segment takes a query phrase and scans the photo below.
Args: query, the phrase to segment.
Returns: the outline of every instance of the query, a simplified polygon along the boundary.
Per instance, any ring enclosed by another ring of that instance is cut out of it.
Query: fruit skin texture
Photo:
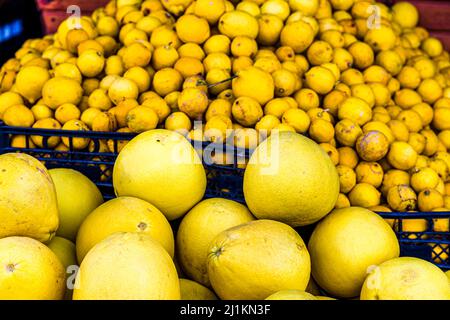
[[[272,76],[268,73],[256,67],[249,67],[238,72],[237,78],[233,79],[232,83],[232,87],[233,93],[236,98],[243,97],[249,97],[254,99],[260,103],[261,105],[265,105],[266,103],[274,98],[274,92],[275,88],[274,83]]]
[[[183,219],[179,227],[177,234],[177,246],[178,260],[187,276],[201,284],[209,287],[210,283],[207,271],[207,256],[210,243],[218,234],[228,229],[254,220],[254,218],[246,207],[238,203],[228,199],[212,198],[203,201],[196,205]]]
[[[382,159],[387,153],[389,149],[389,143],[385,135],[378,131],[370,131],[359,137],[356,143],[356,147],[358,154],[363,160],[368,161],[377,161]]]
[[[145,201],[137,198],[129,197],[119,197],[105,203],[94,210],[87,216],[80,227],[77,237],[77,256],[80,263],[92,247],[114,233],[121,232],[138,232],[149,235],[155,240],[173,257],[174,251],[174,239],[172,230],[167,220],[164,216],[156,207]]]
[[[206,189],[206,174],[199,156],[189,142],[180,134],[166,130],[158,129],[141,134],[132,140],[123,148],[116,161],[113,172],[114,186],[117,196],[133,196],[149,202],[157,207],[170,221],[182,216],[197,203],[202,199]]]
[[[395,234],[391,228],[381,217],[369,210],[355,207],[336,209],[318,224],[309,241],[308,248],[311,256],[312,266],[312,274],[318,285],[332,296],[350,298],[358,296],[366,276],[369,267],[399,256],[399,245]]]
[[[362,288],[360,298],[362,300],[450,300],[450,288],[448,280],[444,272],[431,263],[414,257],[399,257],[385,262],[374,268],[370,274],[366,279]]]
[[[208,256],[208,272],[212,286],[220,298],[225,300],[238,299],[261,300],[278,291],[288,289],[305,290],[310,277],[310,256],[302,239],[291,227],[279,222],[268,220],[257,220],[229,229],[219,234],[211,243]]]
[[[40,242],[30,238],[24,237],[7,237],[0,240],[0,300],[60,300],[63,298],[65,289],[65,271],[63,266],[54,253],[48,248]]]
[[[96,208],[103,203],[103,197],[96,185],[80,172],[70,169],[61,168],[49,170],[49,173],[54,183],[56,191],[60,224],[56,234],[64,238],[74,241],[79,227],[85,218]]]
[[[180,279],[181,300],[217,300],[217,296],[209,289],[194,281],[187,279]]]
[[[48,80],[43,87],[42,92],[43,100],[44,104],[52,109],[56,110],[60,106],[67,103],[78,105],[81,101],[83,90],[80,84],[75,80],[70,79],[61,77],[58,77]]]
[[[0,179],[3,183],[0,186],[0,238],[11,236],[24,236],[33,238],[42,242],[50,240],[58,228],[59,223],[57,202],[55,188],[52,180],[46,168],[36,159],[28,155],[18,153],[12,154],[8,154],[0,155]]]
[[[275,293],[266,298],[265,300],[317,300],[317,298],[311,294],[307,292],[298,290],[283,290]]]
[[[335,167],[323,149],[311,140],[299,134],[288,132],[282,132],[278,134],[273,134],[257,147],[247,166],[244,177],[244,193],[247,204],[251,212],[259,219],[271,219],[281,221],[295,227],[311,224],[321,219],[333,209],[339,195],[339,177]]]
[[[180,300],[180,288],[176,268],[171,258],[161,245],[149,236],[142,233],[115,233],[96,245],[88,254],[83,261],[78,272],[73,296],[73,300]]]

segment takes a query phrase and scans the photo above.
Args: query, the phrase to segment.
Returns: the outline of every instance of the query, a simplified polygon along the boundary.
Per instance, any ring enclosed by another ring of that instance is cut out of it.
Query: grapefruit
[[[148,235],[141,233],[116,233],[96,245],[87,255],[83,261],[78,272],[73,296],[73,300],[180,300],[180,287],[176,269],[171,258],[165,249]]]
[[[57,235],[70,240],[74,241],[79,227],[88,214],[101,204],[103,203],[103,198],[101,193],[94,183],[81,173],[72,169],[60,168],[49,170],[49,172],[55,185],[59,212],[60,225],[57,231]]]
[[[448,280],[444,272],[431,263],[414,257],[399,257],[385,262],[374,268],[365,281],[361,291],[361,300],[450,300],[450,288]]]
[[[211,290],[196,282],[188,279],[180,279],[181,300],[217,300],[217,297]]]
[[[312,275],[319,286],[334,297],[351,298],[358,296],[368,271],[370,267],[399,256],[399,245],[395,234],[391,227],[378,214],[363,208],[351,207],[335,210],[320,222],[316,227],[309,241],[308,248],[311,255],[312,267]]]
[[[225,199],[214,198],[202,201],[189,211],[189,212],[183,219],[178,230],[177,237],[177,256],[184,272],[192,279],[206,286],[210,286],[207,270],[207,256],[210,243],[220,233],[232,227],[252,221],[254,218],[245,206],[234,201]]]
[[[77,236],[76,246],[78,261],[81,262],[86,255],[95,245],[114,233],[121,232],[138,232],[146,234],[150,236],[164,247],[171,257],[174,253],[174,236],[170,225],[166,218],[156,207],[145,201],[137,198],[129,197],[120,197],[109,201],[100,206],[87,216],[81,226]]]
[[[295,227],[312,224],[327,215],[334,207],[339,195],[339,177],[336,169],[329,157],[323,149],[313,141],[299,134],[288,132],[282,132],[278,134],[273,134],[256,148],[247,166],[244,177],[244,191],[245,199],[250,210],[258,219],[270,219],[280,221]]]
[[[157,207],[170,221],[182,216],[203,198],[206,188],[206,174],[201,161],[195,150],[185,137],[178,133],[161,129],[141,133],[123,148],[116,161],[113,172],[113,182],[117,196],[129,196],[136,197],[149,202]]]
[[[208,256],[208,274],[213,288],[220,298],[226,300],[261,300],[281,290],[305,290],[309,281],[311,264],[309,254],[302,239],[294,229],[284,223],[268,220],[257,220],[227,230],[219,234],[211,243]]]
[[[0,240],[0,300],[59,300],[63,298],[65,290],[65,274],[64,267],[53,252],[39,241],[26,237],[7,237]]]
[[[10,236],[21,236],[30,237],[43,242],[51,240],[58,228],[59,223],[57,201],[55,187],[51,177],[43,164],[36,159],[26,154],[15,153],[0,155],[0,203],[0,238],[4,238]]]

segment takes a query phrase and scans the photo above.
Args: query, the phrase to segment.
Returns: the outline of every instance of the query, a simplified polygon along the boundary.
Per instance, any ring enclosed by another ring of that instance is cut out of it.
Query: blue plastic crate
[[[0,154],[15,152],[27,153],[44,162],[47,168],[72,168],[81,172],[90,178],[99,188],[107,200],[115,197],[112,181],[112,170],[118,154],[118,145],[120,141],[129,141],[137,135],[132,133],[125,133],[82,131],[69,131],[53,129],[43,129],[12,127],[7,126],[0,122]],[[207,173],[208,183],[205,198],[221,197],[235,200],[243,204],[244,200],[242,187],[244,170],[237,165],[250,157],[250,151],[223,145],[192,141],[193,146],[203,154],[204,165]],[[50,137],[69,138],[69,152],[58,151],[49,148],[47,142]],[[228,153],[234,152],[233,165],[220,165],[212,163],[211,159],[215,154]],[[90,145],[84,150],[76,150],[73,146],[73,138],[90,138]],[[17,148],[12,146],[12,136],[21,135],[26,137],[26,148]],[[31,136],[38,136],[43,137],[43,148],[38,149],[30,147]],[[100,152],[101,142],[108,142],[113,147],[107,152]]]
[[[112,171],[118,152],[118,142],[130,140],[137,135],[128,133],[87,132],[9,127],[0,122],[0,154],[12,152],[21,152],[29,154],[44,162],[48,168],[72,168],[85,174],[99,187],[106,200],[115,197],[112,181]],[[450,212],[430,212],[426,213],[379,213],[383,218],[395,220],[395,231],[399,239],[402,256],[415,256],[434,263],[444,270],[450,270],[450,232],[434,232],[435,219],[450,219]],[[243,192],[243,178],[244,170],[237,164],[250,158],[252,150],[239,149],[230,146],[213,144],[206,142],[202,143],[192,142],[194,147],[201,150],[208,179],[208,183],[205,198],[220,197],[234,200],[245,204]],[[11,147],[11,138],[15,135],[22,135],[27,137],[27,143],[32,136],[43,136],[44,149],[29,148],[29,143],[25,149]],[[53,136],[69,138],[70,152],[60,152],[46,147],[46,141]],[[403,222],[409,219],[426,219],[426,229],[419,232],[407,232],[403,230]],[[217,153],[228,153],[233,155],[233,164],[229,165],[211,164],[211,156]],[[72,146],[73,138],[90,138],[92,144],[85,150],[75,150]],[[113,148],[112,152],[100,152],[101,141],[109,141]]]

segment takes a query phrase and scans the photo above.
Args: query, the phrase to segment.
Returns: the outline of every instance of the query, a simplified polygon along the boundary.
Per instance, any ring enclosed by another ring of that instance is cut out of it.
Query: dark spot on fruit
[[[147,224],[143,222],[140,222],[138,225],[138,227],[141,231],[145,231],[147,228]]]

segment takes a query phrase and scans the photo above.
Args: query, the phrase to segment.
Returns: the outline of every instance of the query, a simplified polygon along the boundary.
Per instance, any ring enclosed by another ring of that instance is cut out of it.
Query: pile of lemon
[[[178,131],[191,139],[233,144],[239,147],[254,148],[275,130],[305,134],[322,146],[337,167],[340,177],[341,191],[337,207],[360,206],[380,211],[450,210],[450,60],[440,41],[418,26],[418,12],[413,5],[402,1],[391,8],[374,1],[340,0],[248,0],[231,2],[227,0],[116,0],[95,11],[90,17],[70,18],[61,24],[56,34],[27,41],[14,57],[2,65],[0,77],[0,119],[12,126],[88,131],[127,132],[139,133],[158,128]],[[69,140],[52,137],[47,141],[33,135],[30,146],[54,148],[63,152],[69,149]],[[72,142],[75,149],[93,147],[89,138],[77,138]],[[15,135],[12,146],[25,147],[27,138]],[[221,164],[230,164],[228,157],[216,155],[213,160]],[[99,151],[113,151],[114,144],[105,142]]]

